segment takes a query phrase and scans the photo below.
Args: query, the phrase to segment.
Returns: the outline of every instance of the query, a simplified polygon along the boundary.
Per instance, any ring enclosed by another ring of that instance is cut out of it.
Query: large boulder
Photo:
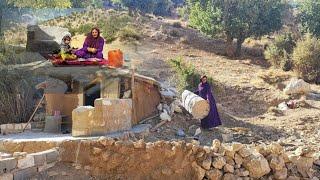
[[[291,80],[284,90],[284,93],[288,95],[297,94],[308,94],[311,90],[310,84],[306,83],[304,80],[300,79],[294,79],[296,78],[292,79]]]
[[[253,153],[253,154],[249,156],[244,158],[243,166],[250,172],[250,177],[255,178],[260,178],[265,175],[269,173],[271,170],[268,163],[267,159],[266,159],[259,153]]]

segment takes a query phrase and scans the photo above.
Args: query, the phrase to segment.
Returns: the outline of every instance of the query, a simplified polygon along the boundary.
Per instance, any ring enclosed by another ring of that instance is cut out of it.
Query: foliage
[[[282,26],[282,12],[286,6],[285,2],[277,0],[271,0],[267,1],[255,0],[244,1],[232,0],[225,1],[221,0],[216,1],[206,0],[189,0],[187,4],[190,11],[189,19],[192,26],[198,29],[209,36],[213,36],[217,33],[225,33],[229,45],[233,43],[233,39],[237,39],[237,47],[235,55],[240,55],[241,50],[241,46],[245,39],[250,36],[257,37],[261,36],[280,29]]]
[[[309,82],[313,82],[320,83],[320,40],[308,33],[308,34],[305,35],[303,39],[297,42],[297,45],[293,52],[293,59],[294,67],[296,71],[299,75],[301,77],[306,81]]]
[[[275,39],[274,43],[267,47],[266,51],[265,52],[265,57],[272,65],[276,67],[280,67],[284,70],[289,71],[287,70],[291,70],[292,67],[291,56],[296,43],[295,42],[293,38],[291,33],[287,33],[276,36]]]
[[[74,35],[78,33],[79,34],[86,34],[91,31],[92,27],[94,27],[94,25],[92,24],[81,24],[78,28],[68,27],[69,31],[72,35]]]
[[[71,7],[72,4],[71,3],[69,0],[7,0],[8,4],[10,4],[16,7],[25,8],[67,8]]]
[[[117,35],[120,40],[121,41],[134,40],[138,40],[140,39],[140,35],[134,26],[130,25],[128,25],[126,26],[119,31]]]
[[[102,35],[105,39],[107,43],[110,43],[116,39],[119,31],[127,26],[132,20],[132,19],[130,16],[126,15],[116,15],[112,16],[109,16],[107,19],[98,21],[98,28],[99,26],[103,34]]]
[[[102,8],[104,4],[104,1],[102,0],[71,0],[72,6],[72,7],[77,8],[85,8],[89,7],[94,8]]]
[[[10,70],[4,66],[0,66],[0,100],[1,98],[0,105],[0,123],[15,123],[26,122],[30,116],[32,112],[35,102],[34,96],[35,92],[31,78],[31,73],[26,71],[20,70]]]
[[[161,16],[165,16],[170,15],[170,9],[173,5],[174,4],[170,1],[172,0],[160,0],[156,1],[153,12],[153,14]]]
[[[319,14],[320,10],[320,1],[318,0],[304,0],[299,3],[299,13],[300,11],[299,18],[302,25],[302,30],[306,32],[309,32],[317,36],[318,37],[320,37],[320,18]]]
[[[134,13],[143,13],[141,14],[149,13],[153,13],[156,15],[160,15],[162,16],[169,15],[170,11],[170,7],[171,8],[173,4],[171,1],[172,0],[159,0],[155,1],[151,0],[110,0],[115,4],[120,4],[122,7],[127,8],[128,8],[129,12],[130,16],[131,15]]]
[[[191,7],[189,19],[190,25],[190,26],[200,30],[203,33],[212,37],[222,31],[222,27],[220,23],[221,21],[222,16],[222,12],[220,8],[215,7],[209,2],[205,5],[203,6],[199,3],[201,2],[197,2]]]

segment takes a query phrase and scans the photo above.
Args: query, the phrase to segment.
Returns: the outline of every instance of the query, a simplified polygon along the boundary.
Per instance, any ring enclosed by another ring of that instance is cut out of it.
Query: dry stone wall
[[[42,172],[43,172],[52,167],[59,161],[59,151],[55,148],[53,149],[52,149],[36,153],[27,154],[27,152],[15,152],[12,154],[1,153],[0,166],[0,179],[3,180],[23,180],[28,179]]]
[[[286,152],[282,146],[276,143],[268,145],[246,145],[238,143],[223,144],[216,140],[213,141],[212,146],[199,146],[197,142],[191,143],[185,143],[184,141],[170,142],[166,141],[150,142],[145,142],[141,140],[135,142],[129,141],[117,141],[113,139],[103,137],[98,140],[72,140],[60,142],[55,144],[59,148],[60,158],[63,163],[71,163],[76,165],[99,179],[180,179],[207,179],[214,180],[222,179],[227,180],[248,179],[319,179],[320,175],[319,168],[320,168],[319,151],[305,147],[301,147],[293,152]],[[7,149],[9,151],[8,147],[17,147],[9,144],[14,142],[7,141],[0,146],[0,150]],[[28,142],[34,147],[39,143],[41,148],[45,142]],[[25,145],[20,147],[26,150]],[[54,145],[49,143],[48,145]]]

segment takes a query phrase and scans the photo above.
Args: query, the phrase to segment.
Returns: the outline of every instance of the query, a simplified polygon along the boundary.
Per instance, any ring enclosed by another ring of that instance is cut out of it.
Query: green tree
[[[129,10],[129,14],[132,15],[135,13],[143,13],[141,14],[148,13],[152,13],[154,9],[155,4],[156,2],[152,0],[110,0],[115,4],[119,4],[123,7],[128,9]]]
[[[213,36],[219,33],[224,33],[227,40],[227,53],[232,56],[234,55],[239,56],[241,52],[241,48],[244,41],[247,37],[258,37],[280,29],[282,26],[282,13],[287,4],[285,1],[275,0],[262,1],[260,0],[245,0],[241,1],[237,0],[219,0],[215,1],[207,0],[188,0],[188,4],[190,11],[189,17],[191,26],[196,28],[208,35]],[[237,39],[237,45],[235,51],[232,45],[234,39]]]
[[[320,13],[319,15],[320,9],[320,0],[305,0],[300,2],[299,2],[298,6],[300,14],[299,15],[299,19],[301,23],[302,27],[302,30],[306,32],[309,32],[318,37],[320,37]]]

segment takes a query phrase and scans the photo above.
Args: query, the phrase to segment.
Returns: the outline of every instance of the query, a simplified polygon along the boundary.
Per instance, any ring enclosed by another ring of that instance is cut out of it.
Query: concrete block
[[[0,174],[0,179],[3,180],[13,180],[13,174],[11,173],[6,173],[1,175]]]
[[[74,137],[81,136],[86,136],[90,135],[90,122],[93,121],[94,115],[94,110],[95,108],[91,106],[80,106],[72,111],[72,136],[76,136]]]
[[[59,156],[59,152],[55,149],[51,149],[51,150],[44,151],[44,152],[46,155],[46,162],[49,163],[55,162],[58,161]]]
[[[46,162],[46,153],[44,152],[39,152],[37,153],[33,153],[28,155],[35,157],[34,158],[34,164],[37,166],[44,165]]]
[[[0,174],[3,173],[9,172],[17,167],[17,160],[14,158],[6,158],[8,159],[4,159],[0,160]]]
[[[132,100],[130,99],[111,99],[101,98],[95,100],[95,117],[91,123],[92,134],[97,135],[103,135],[106,133],[111,133],[113,132],[127,130],[131,129],[132,125]],[[102,129],[105,132],[101,132]]]
[[[27,156],[21,159],[18,159],[18,165],[16,166],[20,169],[23,169],[28,168],[34,166],[35,166],[34,157],[34,156],[27,155]]]
[[[35,167],[25,168],[27,169],[22,169],[13,173],[13,179],[16,180],[24,180],[29,179],[33,176],[37,175],[37,167],[33,166]]]
[[[38,172],[41,172],[46,171],[46,170],[51,168],[55,166],[56,162],[52,162],[54,163],[45,164],[41,166],[38,166]]]

